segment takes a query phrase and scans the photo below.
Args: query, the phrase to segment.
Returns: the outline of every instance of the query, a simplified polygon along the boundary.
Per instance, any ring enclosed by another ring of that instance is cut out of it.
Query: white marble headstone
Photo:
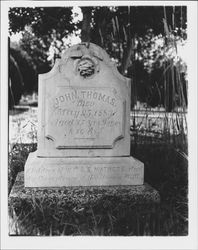
[[[130,109],[131,91],[130,80],[121,75],[105,51],[93,44],[82,43],[69,48],[63,55],[61,59],[57,60],[52,70],[48,73],[39,75],[39,115],[38,148],[36,154],[27,161],[25,169],[25,182],[26,186],[45,186],[70,185],[75,185],[79,182],[71,181],[74,177],[74,172],[80,181],[80,185],[116,185],[143,184],[143,164],[130,156]],[[93,175],[92,182],[83,176],[88,176],[88,170]],[[35,177],[42,172],[42,176],[46,176],[46,181]],[[135,162],[136,177],[134,182],[134,166],[129,166]],[[71,171],[66,170],[71,165],[72,171],[72,176],[70,176]],[[97,161],[100,156],[101,165]],[[115,170],[117,165],[121,170]],[[106,166],[109,171],[102,169]],[[98,175],[100,182],[96,181]],[[63,173],[59,179],[61,170]],[[121,168],[120,162],[123,163]],[[132,171],[128,171],[131,167]],[[57,181],[53,180],[57,177]]]

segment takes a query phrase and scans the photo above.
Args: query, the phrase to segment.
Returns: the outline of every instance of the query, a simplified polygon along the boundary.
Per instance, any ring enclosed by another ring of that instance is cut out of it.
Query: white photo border
[[[1,163],[0,167],[1,175],[1,249],[90,249],[198,249],[197,234],[198,236],[197,223],[198,200],[197,177],[197,126],[197,71],[198,67],[197,62],[197,22],[197,1],[5,1],[1,3],[1,100]],[[121,237],[117,236],[105,237],[88,237],[77,236],[69,237],[64,236],[58,237],[47,237],[21,236],[17,237],[9,236],[8,227],[8,150],[8,83],[8,9],[11,7],[21,7],[70,6],[115,6],[118,5],[145,6],[168,5],[182,5],[187,6],[187,20],[188,48],[189,52],[188,57],[188,64],[189,99],[188,118],[189,161],[189,235],[187,236],[146,237]]]

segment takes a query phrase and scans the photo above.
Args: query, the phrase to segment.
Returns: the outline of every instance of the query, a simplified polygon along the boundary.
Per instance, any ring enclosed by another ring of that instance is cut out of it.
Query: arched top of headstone
[[[104,65],[111,67],[114,72],[121,80],[125,80],[126,78],[119,73],[115,64],[111,59],[104,49],[103,49],[97,45],[89,42],[84,42],[73,46],[66,50],[62,57],[62,63],[67,62],[69,59],[74,60],[74,67],[77,73],[78,73],[84,78],[88,78],[97,73],[100,71],[100,62],[102,62],[106,64]]]
[[[58,68],[63,66],[64,64],[67,69],[69,64],[69,70],[73,72],[74,72],[74,74],[78,75],[83,79],[89,79],[93,77],[101,71],[101,65],[102,65],[107,68],[109,68],[116,77],[122,81],[126,81],[128,79],[119,73],[115,64],[111,59],[104,49],[92,43],[88,43],[83,42],[85,43],[80,43],[69,48],[65,51],[61,58],[61,59],[56,60],[56,62],[52,70],[46,74],[43,74],[42,77],[50,77]]]
[[[110,61],[110,59],[108,55],[103,49],[96,45],[92,43],[84,42],[85,43],[80,43],[71,47],[65,51],[62,58],[66,60],[70,57],[75,59],[76,58],[80,58],[84,56],[87,56],[94,57],[100,60]]]

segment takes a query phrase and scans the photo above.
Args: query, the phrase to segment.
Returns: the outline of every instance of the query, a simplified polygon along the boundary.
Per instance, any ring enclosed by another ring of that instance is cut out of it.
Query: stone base
[[[80,157],[64,158],[47,158],[37,157],[36,152],[30,153],[27,161],[25,167],[25,187],[53,187],[76,186],[103,186],[126,185],[143,185],[144,175],[144,164],[136,159],[132,157],[102,157],[84,158]]]
[[[9,220],[14,222],[10,228],[10,235],[73,235],[130,235],[144,235],[144,230],[137,231],[137,228],[145,228],[145,222],[156,217],[155,215],[159,205],[160,197],[157,191],[147,184],[142,185],[124,186],[74,187],[46,188],[24,188],[24,172],[20,172],[17,176],[16,180],[9,196]],[[108,233],[112,223],[112,232]],[[92,223],[96,217],[97,224]],[[101,217],[101,222],[97,219]]]
[[[64,202],[62,203],[66,203],[69,201],[72,203],[77,204],[81,203],[82,206],[88,203],[92,205],[96,202],[103,198],[107,199],[109,196],[109,199],[116,198],[121,198],[125,202],[145,204],[148,203],[160,203],[160,197],[158,191],[151,187],[149,184],[145,183],[143,185],[139,185],[111,186],[100,186],[96,187],[92,186],[88,187],[73,187],[39,188],[29,188],[24,186],[24,171],[18,173],[16,179],[9,196],[9,204],[12,200],[12,205],[15,200],[30,200],[36,198],[42,198],[53,199],[54,196],[58,198]]]

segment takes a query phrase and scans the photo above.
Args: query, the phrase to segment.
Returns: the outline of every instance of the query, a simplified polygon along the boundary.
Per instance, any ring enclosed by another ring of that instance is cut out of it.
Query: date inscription
[[[101,148],[112,148],[116,140],[121,139],[124,135],[124,122],[123,122],[125,106],[125,102],[113,93],[117,93],[114,89],[108,88],[104,89],[100,88],[89,89],[77,88],[75,89],[67,87],[59,87],[54,97],[50,99],[48,105],[49,107],[46,114],[47,123],[46,130],[46,138],[53,140],[55,143],[57,148]]]

